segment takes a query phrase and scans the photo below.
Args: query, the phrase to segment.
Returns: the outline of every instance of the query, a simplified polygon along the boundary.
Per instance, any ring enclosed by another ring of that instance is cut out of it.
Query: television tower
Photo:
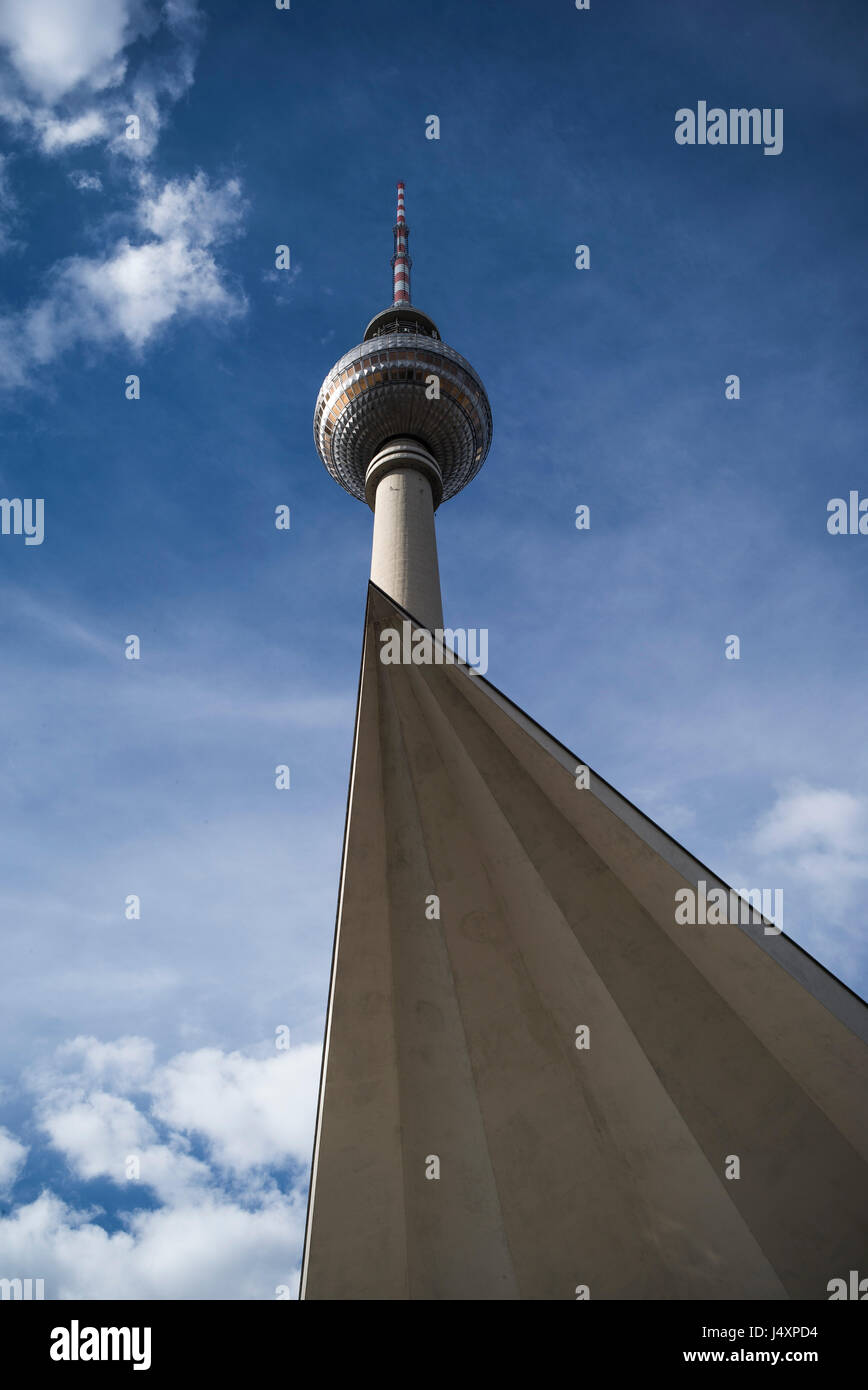
[[[735,891],[496,689],[460,661],[385,662],[382,635],[408,621],[433,631],[442,625],[433,512],[481,468],[491,440],[491,413],[480,378],[411,301],[407,223],[399,184],[391,303],[328,374],[316,402],[315,439],[328,472],[374,510],[374,536],[300,1296],[317,1300],[723,1300],[827,1300],[868,1279],[868,1006],[760,912],[752,889]],[[427,647],[443,656],[444,642],[435,632]]]
[[[491,409],[481,380],[467,360],[443,342],[432,318],[411,304],[409,230],[405,217],[404,184],[399,182],[392,263],[393,293],[391,305],[376,315],[366,327],[363,342],[342,356],[325,378],[318,396],[314,417],[314,436],[319,455],[330,474],[352,495],[367,502],[374,514],[371,580],[428,629],[442,628],[443,622],[434,515],[441,502],[456,495],[482,468],[492,437]]]

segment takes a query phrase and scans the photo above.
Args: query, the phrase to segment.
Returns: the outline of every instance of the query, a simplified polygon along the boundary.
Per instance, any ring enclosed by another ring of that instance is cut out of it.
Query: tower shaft
[[[373,459],[366,476],[366,496],[374,511],[371,580],[429,629],[442,628],[443,620],[434,513],[442,495],[441,473],[432,455],[417,440],[393,440]],[[394,228],[393,283],[393,306],[406,306],[411,304],[409,240],[409,228],[406,222],[404,182],[397,183],[397,208]]]
[[[374,511],[371,580],[430,631],[443,626],[443,619],[434,516],[434,510],[441,491],[439,470],[431,454],[415,440],[399,439],[392,441],[377,454],[368,471],[365,490]]]

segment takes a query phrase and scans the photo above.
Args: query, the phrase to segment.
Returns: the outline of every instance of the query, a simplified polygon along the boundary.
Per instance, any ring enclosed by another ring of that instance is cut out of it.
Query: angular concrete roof
[[[766,935],[762,925],[683,926],[675,923],[675,891],[722,881],[593,773],[588,789],[576,789],[574,757],[483,679],[459,665],[385,665],[378,634],[408,617],[372,585],[369,594],[302,1290],[307,1299],[575,1299],[580,1285],[595,1299],[827,1299],[827,1283],[855,1268],[868,1277],[868,1007],[784,935]],[[577,1028],[588,1027],[590,1047],[577,1049]],[[739,1158],[740,1178],[725,1177],[731,1155]],[[430,894],[439,897],[439,920],[431,917]]]

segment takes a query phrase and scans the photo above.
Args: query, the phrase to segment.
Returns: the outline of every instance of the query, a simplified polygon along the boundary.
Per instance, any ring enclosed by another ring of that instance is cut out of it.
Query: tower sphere
[[[395,228],[396,252],[393,262],[396,301],[369,323],[363,342],[342,356],[325,378],[318,395],[314,417],[314,437],[319,455],[330,474],[352,495],[372,504],[371,489],[364,489],[371,462],[391,439],[403,438],[420,442],[434,459],[440,478],[431,478],[435,505],[457,494],[478,472],[487,456],[492,434],[491,410],[482,381],[468,361],[441,340],[434,322],[409,302],[408,228],[403,219],[403,185],[399,185],[398,221]]]

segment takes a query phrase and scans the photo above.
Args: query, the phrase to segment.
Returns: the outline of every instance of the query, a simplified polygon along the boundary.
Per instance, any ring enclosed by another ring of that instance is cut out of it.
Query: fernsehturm
[[[477,474],[491,443],[491,412],[480,377],[411,302],[408,232],[399,184],[391,305],[370,321],[362,343],[336,362],[319,392],[313,424],[318,451],[330,474],[374,511],[374,537],[302,1282],[306,1299],[826,1299],[854,1270],[868,1276],[868,1006],[781,931],[754,890],[733,890],[463,661],[451,658],[455,633],[444,632],[433,513]]]

